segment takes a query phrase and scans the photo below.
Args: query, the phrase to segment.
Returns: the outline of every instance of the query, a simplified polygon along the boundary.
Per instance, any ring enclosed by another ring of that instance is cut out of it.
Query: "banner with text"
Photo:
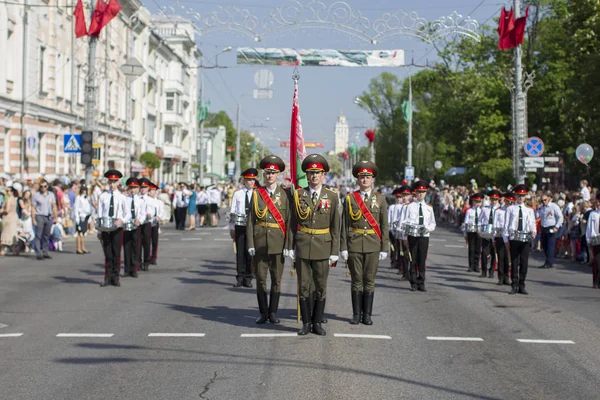
[[[243,47],[237,49],[237,64],[264,65],[287,66],[333,66],[356,67],[395,67],[404,65],[404,50],[343,50],[321,49],[302,49],[298,50],[286,48],[255,48]]]

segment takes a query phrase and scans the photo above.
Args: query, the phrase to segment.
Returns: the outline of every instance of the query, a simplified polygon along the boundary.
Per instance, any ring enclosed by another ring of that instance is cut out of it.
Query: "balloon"
[[[577,147],[576,152],[576,156],[578,160],[582,163],[586,165],[592,160],[594,154],[594,150],[593,149],[590,145],[586,143],[582,143]]]
[[[437,160],[439,161],[435,161],[434,166],[434,168],[440,170],[438,169],[442,168],[442,164],[443,165],[441,161]]]

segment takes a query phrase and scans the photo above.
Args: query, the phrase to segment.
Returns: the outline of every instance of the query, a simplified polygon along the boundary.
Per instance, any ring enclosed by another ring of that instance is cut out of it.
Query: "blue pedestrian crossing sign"
[[[525,153],[531,157],[539,157],[543,155],[544,151],[544,142],[538,137],[531,137],[525,142],[524,149]]]
[[[64,137],[64,153],[81,153],[81,145],[82,141],[81,136],[80,134],[65,134]]]

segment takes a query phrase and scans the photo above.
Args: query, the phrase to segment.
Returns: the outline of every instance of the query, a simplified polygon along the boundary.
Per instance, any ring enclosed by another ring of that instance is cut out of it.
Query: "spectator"
[[[92,206],[89,197],[89,192],[86,186],[81,186],[79,193],[74,203],[74,212],[76,227],[76,254],[87,254],[91,253],[86,249],[85,239],[92,212]]]
[[[198,187],[190,185],[192,189],[190,192],[189,201],[187,211],[187,213],[189,217],[189,226],[187,230],[195,230],[196,228],[195,221],[196,203],[197,191]]]
[[[48,190],[49,184],[45,179],[41,179],[39,186],[40,191],[35,193],[32,198],[32,216],[33,224],[36,228],[35,243],[36,259],[41,260],[44,258],[52,258],[49,254],[49,244],[52,222],[53,217],[55,221],[58,216],[57,201],[55,195]]]
[[[581,180],[580,183],[581,190],[580,191],[580,195],[583,201],[590,201],[591,196],[590,191],[588,187],[588,181],[586,180]]]
[[[0,256],[4,256],[6,251],[6,247],[10,248],[14,255],[17,239],[17,233],[18,223],[17,206],[18,190],[11,186],[6,190],[8,197],[4,202],[0,211],[0,216],[2,216],[2,231],[0,239]]]
[[[25,190],[22,196],[19,200],[19,206],[21,213],[20,218],[22,226],[22,230],[23,234],[27,239],[26,246],[26,252],[32,252],[32,243],[34,238],[34,234],[32,220],[31,216],[32,212],[31,207],[31,191]]]
[[[168,188],[163,188],[158,196],[158,201],[159,199],[162,203],[163,207],[163,218],[161,222],[161,226],[167,223],[167,221],[170,221],[171,217],[171,197],[168,192]]]
[[[218,214],[219,204],[221,200],[221,193],[216,185],[212,185],[208,190],[208,195],[210,207],[211,227],[216,227],[218,220]]]
[[[52,226],[51,231],[50,240],[55,251],[62,252],[63,250],[62,241],[65,234],[63,225],[62,224],[63,221],[61,217],[58,217]]]
[[[202,228],[205,224],[205,218],[209,201],[208,193],[206,192],[205,187],[201,186],[197,194],[196,201],[196,205],[199,218],[198,225]]]

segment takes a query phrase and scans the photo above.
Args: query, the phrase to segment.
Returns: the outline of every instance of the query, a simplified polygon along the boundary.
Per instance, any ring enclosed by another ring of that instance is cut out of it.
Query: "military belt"
[[[320,235],[327,234],[330,232],[330,228],[318,229],[307,228],[299,225],[297,229],[308,234],[315,235]]]
[[[366,228],[359,228],[351,227],[348,229],[352,232],[368,235],[366,234],[376,234],[375,230]]]
[[[279,225],[276,223],[264,222],[261,221],[257,222],[257,225],[269,228],[279,228]]]

